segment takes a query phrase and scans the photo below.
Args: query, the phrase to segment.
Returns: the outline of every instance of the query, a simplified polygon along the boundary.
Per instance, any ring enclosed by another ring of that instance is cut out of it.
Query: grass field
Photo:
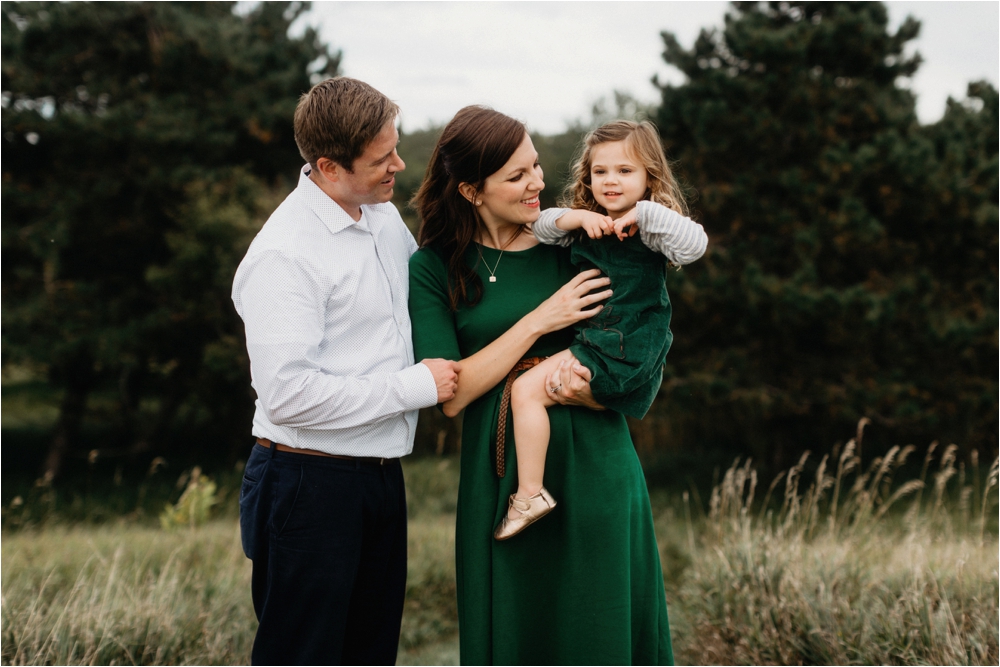
[[[752,468],[735,464],[716,487],[704,514],[685,497],[653,492],[653,501],[678,662],[693,664],[998,664],[998,568],[996,462],[986,475],[956,465],[953,448],[929,453],[919,478],[899,481],[892,478],[912,450],[895,450],[862,471],[850,445],[836,461],[824,461],[807,480],[801,479],[805,466],[796,466],[768,489],[759,488]],[[204,525],[167,531],[147,519],[132,518],[95,525],[62,522],[57,516],[2,533],[2,663],[7,664],[247,664],[255,625],[249,598],[250,565],[240,550],[238,527],[231,499]],[[405,468],[410,502],[409,578],[399,655],[399,664],[458,664],[453,553],[457,460],[429,458],[408,461]],[[11,519],[22,507],[4,507],[5,525],[17,525]]]

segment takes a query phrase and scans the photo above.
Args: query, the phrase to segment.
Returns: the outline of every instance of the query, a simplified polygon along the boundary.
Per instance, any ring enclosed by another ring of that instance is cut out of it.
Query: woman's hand
[[[546,377],[546,385],[553,400],[562,405],[571,405],[584,407],[596,410],[606,409],[596,401],[591,391],[590,384],[591,374],[588,368],[581,365],[575,360],[561,362],[558,369]]]
[[[590,269],[579,274],[542,303],[530,314],[533,319],[535,328],[540,335],[563,329],[600,312],[604,306],[593,304],[611,297],[613,292],[609,289],[592,294],[589,293],[610,284],[610,280],[597,269]]]
[[[562,329],[594,315],[603,308],[593,304],[611,296],[611,290],[605,290],[593,295],[587,293],[608,286],[611,280],[600,275],[600,271],[595,269],[580,273],[535,309],[527,314],[497,339],[471,356],[462,360],[455,397],[442,404],[444,414],[450,417],[457,415],[462,409],[504,380],[511,368],[522,358],[541,335]],[[586,400],[590,390],[573,383],[566,397],[577,404],[592,407]],[[559,402],[562,397],[554,397]]]

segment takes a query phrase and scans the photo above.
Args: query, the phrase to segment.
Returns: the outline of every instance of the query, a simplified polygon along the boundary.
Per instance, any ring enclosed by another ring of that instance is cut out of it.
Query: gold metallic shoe
[[[506,514],[493,534],[496,540],[506,540],[516,535],[533,523],[550,512],[558,504],[543,486],[538,493],[525,499],[518,499],[512,493],[508,505],[521,514],[512,520]]]

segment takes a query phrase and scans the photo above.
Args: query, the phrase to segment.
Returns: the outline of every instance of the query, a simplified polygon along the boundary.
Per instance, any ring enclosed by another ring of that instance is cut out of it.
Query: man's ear
[[[482,202],[476,200],[478,194],[476,188],[469,184],[464,182],[461,182],[458,187],[459,193],[471,203],[478,205]]]
[[[346,171],[340,164],[326,157],[320,157],[316,163],[316,169],[319,173],[318,175],[326,180],[334,183],[339,182]]]

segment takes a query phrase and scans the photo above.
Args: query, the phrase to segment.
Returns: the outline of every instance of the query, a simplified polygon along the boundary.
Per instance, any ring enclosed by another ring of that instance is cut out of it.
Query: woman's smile
[[[542,170],[538,162],[538,156],[529,136],[525,134],[522,142],[503,167],[486,179],[482,191],[478,193],[476,204],[479,214],[488,227],[495,229],[508,225],[523,225],[533,223],[538,217],[540,204],[538,194],[545,187]]]

